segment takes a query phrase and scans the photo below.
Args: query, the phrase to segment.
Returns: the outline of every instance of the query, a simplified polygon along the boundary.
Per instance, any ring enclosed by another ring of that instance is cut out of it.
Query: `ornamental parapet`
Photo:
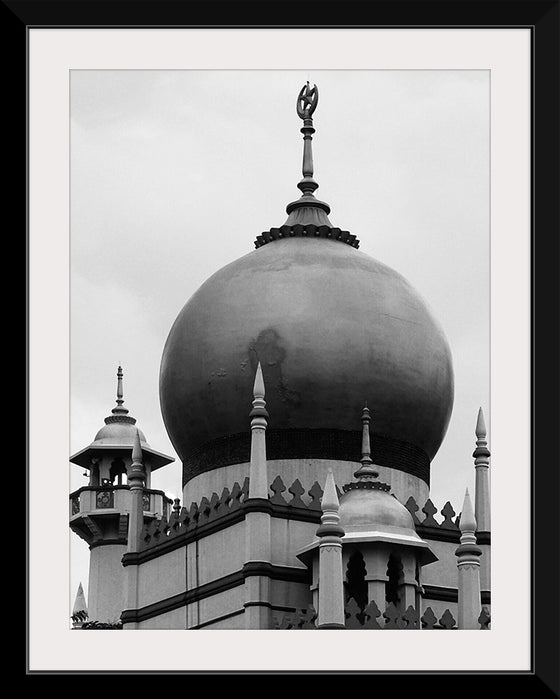
[[[307,491],[297,478],[288,488],[278,475],[271,484],[268,501],[249,500],[249,478],[245,478],[242,485],[236,482],[231,489],[226,487],[220,494],[213,492],[210,498],[204,497],[198,503],[192,502],[189,508],[175,508],[169,519],[164,518],[155,520],[144,526],[140,553],[151,551],[157,556],[188,541],[198,539],[243,520],[248,509],[266,512],[272,517],[302,521],[317,524],[321,522],[321,500],[324,492],[317,481]],[[421,509],[411,496],[405,504],[411,515],[417,532],[421,538],[459,543],[460,533],[458,523],[460,518],[448,501],[439,512],[429,498]],[[479,543],[490,544],[490,534],[485,532],[478,534]],[[340,498],[343,494],[337,485],[337,493]]]
[[[129,511],[131,505],[129,485],[101,485],[99,486],[84,486],[70,494],[70,519],[80,514],[88,514],[105,510]],[[151,513],[167,519],[172,501],[163,491],[155,489],[144,489],[143,496],[143,510],[147,513]]]

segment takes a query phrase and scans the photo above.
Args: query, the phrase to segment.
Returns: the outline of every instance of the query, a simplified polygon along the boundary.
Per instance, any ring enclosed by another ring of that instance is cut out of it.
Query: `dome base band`
[[[312,459],[322,459],[338,461],[347,461],[359,463],[361,458],[361,431],[349,431],[329,429],[268,429],[267,434],[267,460]],[[193,478],[203,473],[225,466],[249,462],[250,452],[250,431],[212,440],[190,451],[190,457],[183,462],[183,487]],[[430,462],[426,453],[415,445],[376,434],[373,439],[374,443],[375,462],[379,466],[405,472],[423,480],[429,487],[430,479]]]

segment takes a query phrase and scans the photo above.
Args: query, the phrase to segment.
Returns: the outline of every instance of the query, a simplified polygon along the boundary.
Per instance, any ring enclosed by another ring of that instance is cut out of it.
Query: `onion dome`
[[[111,414],[104,419],[105,424],[96,434],[94,440],[89,446],[70,457],[70,461],[86,468],[90,468],[92,457],[98,457],[104,454],[122,452],[129,456],[135,440],[135,436],[138,431],[143,452],[149,455],[149,459],[152,471],[171,463],[174,459],[152,449],[148,443],[143,432],[136,427],[136,419],[129,415],[129,410],[123,406],[123,368],[119,366],[117,372],[117,393],[116,406],[111,410]]]
[[[298,184],[303,196],[288,205],[286,224],[257,236],[256,249],[218,271],[203,284],[181,310],[169,334],[163,353],[160,371],[160,397],[163,419],[172,442],[183,463],[183,485],[200,473],[231,464],[247,462],[251,444],[245,414],[252,397],[252,379],[260,361],[267,388],[267,408],[270,414],[267,442],[267,460],[296,459],[360,460],[359,433],[354,427],[365,396],[374,397],[370,407],[380,416],[374,427],[378,464],[411,474],[429,483],[430,463],[443,440],[451,414],[453,399],[453,373],[450,349],[443,332],[420,296],[400,274],[360,251],[356,236],[331,225],[329,205],[316,199],[311,143],[318,90],[307,85],[299,94],[297,109],[304,135],[303,178]]]

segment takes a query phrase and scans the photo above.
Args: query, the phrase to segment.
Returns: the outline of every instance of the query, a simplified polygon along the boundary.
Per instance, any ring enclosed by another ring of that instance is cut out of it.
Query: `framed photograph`
[[[107,25],[102,5],[93,4],[83,23],[76,8],[36,17],[14,2],[28,46],[28,477],[28,674],[105,673],[528,674],[558,694],[553,662],[559,634],[545,621],[558,604],[557,587],[539,573],[558,578],[553,474],[537,456],[538,414],[550,428],[539,444],[549,451],[557,400],[538,407],[539,310],[556,271],[534,273],[540,244],[543,268],[553,265],[554,236],[539,233],[539,216],[551,216],[558,155],[534,141],[542,117],[542,133],[553,139],[558,90],[551,61],[535,60],[553,46],[558,3],[517,6],[515,18],[498,4],[466,5],[474,20],[466,25],[435,21],[431,4],[410,25],[372,19],[361,9],[362,24],[346,26],[341,8],[324,7],[324,21],[300,25],[230,24],[227,8],[221,25],[209,23],[205,10],[186,23],[179,7],[162,6]],[[333,659],[331,629],[390,631],[382,636],[346,634]],[[395,634],[403,629],[457,631],[450,642],[446,634]],[[542,352],[552,373],[558,365],[552,340]],[[557,99],[540,107],[538,86]],[[310,629],[320,634],[288,636],[285,631]]]

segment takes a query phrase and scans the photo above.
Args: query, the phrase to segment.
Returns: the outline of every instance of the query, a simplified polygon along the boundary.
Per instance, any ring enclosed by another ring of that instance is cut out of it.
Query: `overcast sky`
[[[447,435],[431,467],[431,497],[440,509],[448,499],[459,512],[466,487],[474,491],[474,428],[479,405],[489,414],[489,73],[478,71],[235,71],[71,71],[71,453],[89,445],[115,403],[117,365],[124,366],[124,401],[153,448],[175,457],[177,462],[154,473],[152,485],[175,497],[181,496],[181,466],[165,431],[159,406],[158,383],[160,360],[167,335],[182,306],[212,273],[252,250],[255,236],[286,221],[285,205],[300,196],[302,140],[294,103],[305,80],[319,85],[319,104],[314,115],[314,159],[318,198],[331,204],[331,223],[358,236],[361,250],[397,270],[418,290],[444,329],[452,351],[455,376],[455,403]],[[81,580],[87,596],[89,550],[86,544],[71,532],[71,604]],[[70,464],[71,490],[87,484],[78,465]]]

